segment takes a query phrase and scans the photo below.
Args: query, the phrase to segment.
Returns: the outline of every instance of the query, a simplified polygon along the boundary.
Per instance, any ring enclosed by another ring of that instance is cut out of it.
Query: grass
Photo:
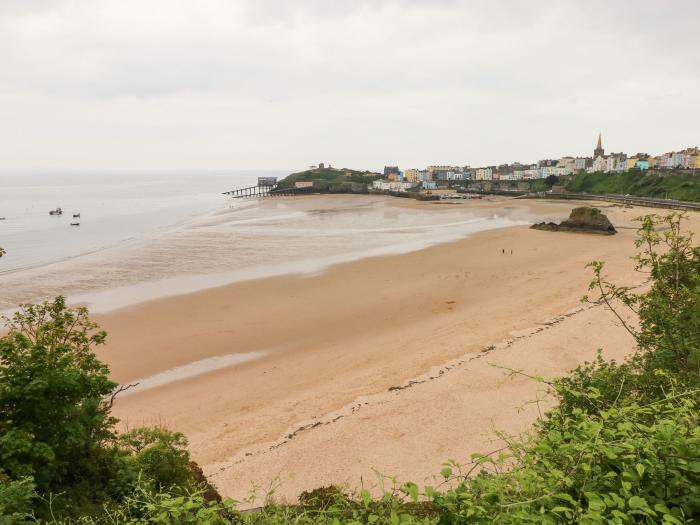
[[[606,194],[628,194],[642,197],[665,198],[687,201],[700,201],[700,176],[681,174],[658,175],[654,174],[645,174],[638,171],[629,171],[622,173],[589,173],[576,175],[566,186],[567,191]]]

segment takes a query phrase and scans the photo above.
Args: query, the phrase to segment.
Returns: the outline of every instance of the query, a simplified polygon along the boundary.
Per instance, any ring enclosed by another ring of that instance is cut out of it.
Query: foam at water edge
[[[130,381],[126,384],[133,384],[138,383],[138,386],[133,387],[120,393],[120,397],[138,393],[174,382],[194,377],[213,371],[260,358],[268,354],[268,352],[255,352],[231,354],[220,356],[216,356],[204,359],[173,368],[145,378]]]

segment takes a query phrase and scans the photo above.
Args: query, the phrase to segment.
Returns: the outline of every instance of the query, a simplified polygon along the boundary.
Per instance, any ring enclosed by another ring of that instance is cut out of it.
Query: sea
[[[258,176],[285,176],[288,172],[269,172],[237,171],[233,172],[159,172],[125,173],[118,172],[60,173],[0,173],[0,219],[0,245],[8,252],[0,264],[0,274],[26,269],[80,256],[124,241],[137,239],[158,230],[171,227],[181,221],[220,206],[225,200],[222,192],[238,187],[255,184]],[[63,209],[64,215],[49,215],[49,211],[59,207]],[[80,227],[70,227],[71,222],[80,222]],[[80,214],[80,218],[73,219],[73,214]]]
[[[231,199],[222,192],[255,184],[258,177],[283,177],[291,171],[253,171],[94,172],[0,173],[0,245],[7,253],[0,260],[0,311],[8,312],[21,303],[41,301],[63,293],[71,302],[86,304],[94,311],[106,311],[157,298],[191,292],[239,281],[285,274],[315,274],[334,264],[375,256],[405,253],[461,238],[479,231],[532,222],[517,206],[487,213],[472,211],[467,203],[437,210],[405,204],[392,197],[343,195],[253,199]],[[49,215],[49,211],[59,207],[65,212],[61,216]]]

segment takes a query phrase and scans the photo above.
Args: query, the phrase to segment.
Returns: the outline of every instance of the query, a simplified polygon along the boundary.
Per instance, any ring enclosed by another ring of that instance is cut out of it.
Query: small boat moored
[[[78,222],[71,222],[70,225],[73,226],[78,226],[81,224]]]
[[[80,218],[81,216],[79,212],[75,214],[73,214],[73,218]]]
[[[62,215],[63,213],[63,211],[61,207],[57,207],[55,210],[51,210],[49,211],[49,215]]]

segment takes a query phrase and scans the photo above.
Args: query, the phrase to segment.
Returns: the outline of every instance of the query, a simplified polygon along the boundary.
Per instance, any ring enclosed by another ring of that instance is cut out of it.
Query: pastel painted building
[[[572,157],[561,157],[557,163],[557,167],[561,168],[563,175],[568,175],[574,173],[576,170],[575,163],[575,159]]]
[[[415,169],[406,169],[404,172],[404,176],[405,180],[409,182],[413,182],[419,180],[418,177],[419,170]]]
[[[575,171],[583,171],[590,167],[590,159],[588,158],[582,157],[579,157],[575,158],[574,163]]]
[[[490,166],[485,168],[477,168],[474,173],[474,180],[493,180],[493,170]]]
[[[668,154],[659,155],[654,158],[654,167],[657,169],[669,169],[671,166],[671,155],[667,153]]]
[[[625,171],[626,162],[623,166],[622,161],[626,161],[626,155],[623,153],[611,153],[606,159],[607,163],[606,170],[608,172]]]
[[[434,165],[426,167],[430,175],[431,180],[446,180],[446,172],[452,171],[455,172],[460,172],[461,168],[460,167],[441,165]]]
[[[695,164],[695,159],[698,153],[698,148],[688,148],[683,152],[684,154],[683,163],[682,167],[686,169],[694,168]]]
[[[606,166],[605,171],[607,172],[611,172],[615,171],[616,163],[616,159],[612,155],[606,158]]]
[[[670,168],[675,168],[682,167],[684,162],[684,153],[682,152],[674,152],[671,156],[671,163]]]
[[[593,161],[591,172],[603,172],[607,171],[607,159],[603,156],[597,156]]]
[[[649,160],[645,158],[643,159],[638,159],[635,164],[635,168],[636,168],[642,171],[650,169],[649,168]]]

